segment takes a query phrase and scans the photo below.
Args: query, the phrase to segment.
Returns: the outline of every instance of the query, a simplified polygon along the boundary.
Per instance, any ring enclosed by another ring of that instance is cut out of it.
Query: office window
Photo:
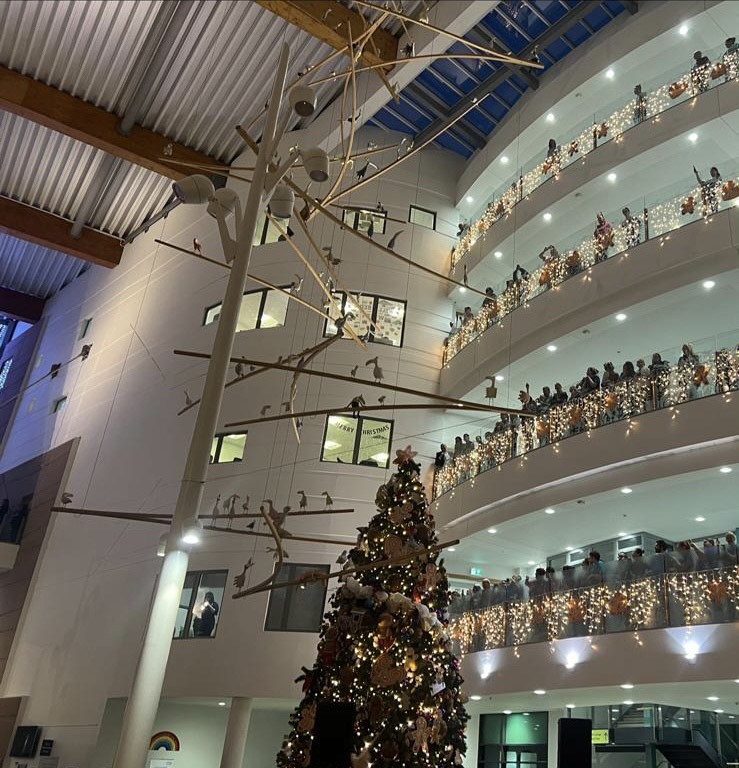
[[[373,236],[379,234],[385,234],[386,229],[387,213],[373,209],[355,208],[345,208],[343,212],[343,220],[344,224],[354,229],[366,234],[369,230],[371,221],[373,224]]]
[[[415,224],[434,230],[436,229],[436,212],[413,205],[410,205],[409,212],[409,222]]]
[[[2,365],[0,369],[0,390],[4,389],[10,370],[12,365],[13,359],[9,357]]]
[[[57,413],[61,412],[66,408],[67,402],[67,396],[63,396],[53,401],[52,408],[52,413]]]
[[[322,461],[387,468],[392,435],[393,421],[360,417],[330,415],[327,420],[321,456]]]
[[[259,328],[270,328],[284,326],[286,318],[289,299],[284,293],[270,289],[260,289],[243,294],[237,327],[237,332],[252,330]],[[222,303],[206,308],[203,325],[208,325],[217,321],[220,316]]]
[[[181,596],[174,633],[174,639],[197,638],[211,638],[215,636],[220,617],[220,612],[223,600],[228,572],[224,570],[187,572]]]
[[[278,228],[277,224],[266,216],[262,214],[257,223],[253,243],[255,246],[265,244],[269,244],[278,242],[284,230],[290,237],[293,233],[289,225],[289,219],[283,219],[276,217],[275,218],[281,229]]]
[[[403,342],[405,310],[406,306],[405,302],[384,297],[364,294],[359,297],[360,308],[365,314],[360,314],[351,298],[342,292],[336,292],[332,295],[341,309],[341,314],[353,313],[355,317],[348,323],[358,336],[368,335],[368,341],[400,347]],[[325,321],[324,336],[333,336],[336,332],[335,324]],[[329,315],[334,319],[339,315],[332,306],[329,310]],[[372,325],[366,318],[372,318]]]
[[[238,462],[243,461],[246,443],[247,433],[221,433],[214,436],[212,444],[210,462],[212,464],[218,464]]]
[[[324,611],[327,581],[323,579],[316,581],[307,581],[301,585],[271,590],[265,623],[265,631],[284,631],[319,632]],[[329,573],[331,568],[327,565],[317,565],[292,563],[283,565],[274,583],[298,580],[302,577],[314,572]]]

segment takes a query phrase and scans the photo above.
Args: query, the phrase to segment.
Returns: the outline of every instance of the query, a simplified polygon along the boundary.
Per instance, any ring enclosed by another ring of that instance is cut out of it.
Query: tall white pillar
[[[224,742],[220,768],[243,768],[244,757],[253,699],[244,697],[234,697],[231,701],[231,705]]]
[[[555,768],[559,767],[558,758],[558,725],[560,718],[564,718],[568,717],[568,709],[551,709],[548,714],[548,766]]]

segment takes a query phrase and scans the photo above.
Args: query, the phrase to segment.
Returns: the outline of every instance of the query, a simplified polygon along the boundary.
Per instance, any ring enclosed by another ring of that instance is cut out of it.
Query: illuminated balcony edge
[[[548,180],[558,180],[563,170],[585,162],[586,157],[601,148],[622,142],[628,133],[643,126],[659,123],[662,115],[686,103],[693,112],[697,102],[710,93],[716,93],[721,85],[737,82],[739,72],[730,80],[718,82],[713,86],[710,80],[708,90],[694,93],[691,84],[691,73],[687,72],[674,83],[665,84],[648,95],[646,118],[635,124],[631,118],[634,108],[634,98],[604,120],[587,127],[577,136],[561,144],[558,148],[556,157],[546,159],[524,174],[503,193],[493,197],[480,217],[470,225],[451,252],[450,267],[453,272],[475,245],[499,222],[508,219],[516,206],[529,199],[531,194],[545,185]],[[670,98],[669,91],[675,85],[684,85],[688,89],[682,92],[688,96],[680,102]],[[605,138],[610,134],[611,139],[599,144],[598,139]]]

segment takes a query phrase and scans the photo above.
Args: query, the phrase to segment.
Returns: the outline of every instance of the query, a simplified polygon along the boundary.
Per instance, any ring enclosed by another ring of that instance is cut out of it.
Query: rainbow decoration
[[[176,752],[180,750],[180,742],[176,734],[169,731],[161,731],[154,734],[151,739],[149,749],[151,751],[156,751],[160,750]]]

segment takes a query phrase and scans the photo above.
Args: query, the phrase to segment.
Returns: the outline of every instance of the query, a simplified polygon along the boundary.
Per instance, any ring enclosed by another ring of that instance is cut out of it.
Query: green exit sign
[[[473,576],[482,576],[482,568],[472,567],[470,569],[470,575]]]

